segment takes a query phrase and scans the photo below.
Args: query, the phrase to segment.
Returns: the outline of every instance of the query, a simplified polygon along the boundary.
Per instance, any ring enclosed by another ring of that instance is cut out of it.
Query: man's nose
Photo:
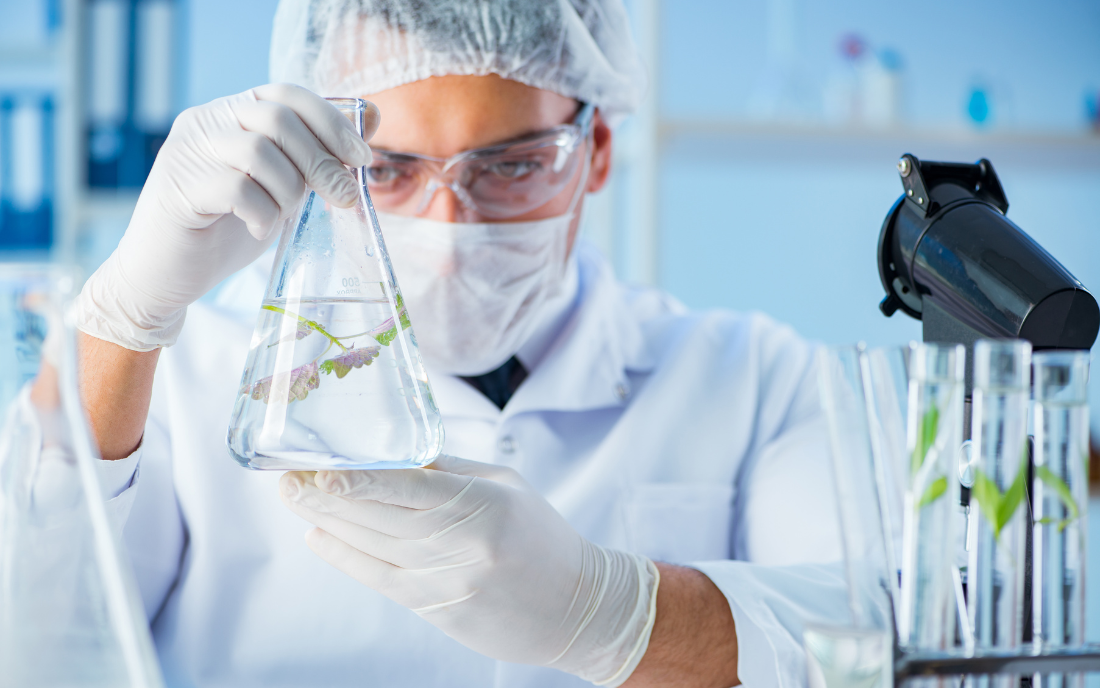
[[[425,194],[430,194],[427,204],[418,216],[438,221],[449,222],[462,222],[467,210],[453,190],[445,185],[439,184],[431,184],[425,189]]]

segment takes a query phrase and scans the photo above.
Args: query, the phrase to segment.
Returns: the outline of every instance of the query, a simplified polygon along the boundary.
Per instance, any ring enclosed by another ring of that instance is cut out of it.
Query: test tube
[[[907,475],[904,499],[901,604],[899,619],[899,642],[907,648],[914,650],[950,650],[954,643],[956,611],[951,571],[954,561],[960,484],[955,477],[962,437],[965,360],[965,347],[958,345],[914,344],[910,344],[906,443]]]
[[[1022,630],[1028,512],[1027,482],[1029,450],[1027,438],[1031,344],[1020,340],[980,340],[974,344],[974,381],[972,401],[973,454],[976,458],[970,508],[977,511],[977,529],[968,564],[968,611],[976,649],[1016,649],[1022,641]],[[1012,677],[994,677],[994,685],[1010,686],[1016,679]],[[978,687],[989,685],[990,677],[979,677],[976,682]]]
[[[1085,351],[1051,351],[1036,353],[1033,360],[1034,410],[1034,470],[1033,495],[1034,515],[1032,559],[1032,632],[1037,651],[1080,645],[1084,638],[1084,599],[1088,489],[1088,426],[1087,385],[1089,370],[1089,354]],[[1082,684],[1084,676],[1078,675],[1068,682],[1065,675],[1040,676],[1040,685],[1055,688]]]

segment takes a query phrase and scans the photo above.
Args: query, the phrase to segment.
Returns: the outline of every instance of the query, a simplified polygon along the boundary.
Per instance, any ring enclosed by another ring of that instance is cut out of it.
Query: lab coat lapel
[[[581,411],[622,405],[629,395],[631,386],[626,371],[644,371],[653,367],[654,359],[647,352],[641,327],[623,296],[622,288],[615,279],[609,266],[596,249],[579,241],[577,248],[580,273],[580,296],[577,307],[543,358],[504,409],[505,417],[529,412],[552,411]]]

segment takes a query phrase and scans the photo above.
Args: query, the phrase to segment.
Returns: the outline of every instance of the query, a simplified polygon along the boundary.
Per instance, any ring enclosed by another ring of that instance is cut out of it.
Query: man
[[[629,289],[616,282],[603,259],[576,238],[584,194],[599,191],[610,173],[612,128],[640,99],[641,71],[618,0],[455,2],[284,0],[277,12],[272,49],[272,79],[306,86],[268,85],[181,114],[160,153],[120,247],[86,285],[80,301],[84,390],[114,513],[121,520],[164,670],[171,685],[287,685],[652,686],[798,685],[805,677],[799,628],[809,618],[834,618],[845,610],[842,583],[831,569],[806,565],[840,558],[811,347],[762,315],[688,312],[658,291]],[[294,213],[307,186],[338,207],[354,204],[358,190],[344,166],[370,165],[368,180],[446,428],[445,454],[428,470],[272,474],[243,471],[228,458],[223,438],[272,258],[265,251]],[[314,93],[372,99],[373,155],[338,112]],[[519,144],[545,138],[560,148],[561,164],[539,165]],[[194,301],[243,267],[207,306]],[[319,527],[308,532],[303,546],[301,517]]]

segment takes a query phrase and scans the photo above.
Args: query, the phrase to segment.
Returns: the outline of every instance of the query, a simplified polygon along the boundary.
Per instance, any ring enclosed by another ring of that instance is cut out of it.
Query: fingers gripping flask
[[[227,435],[227,446],[240,465],[260,469],[300,470],[417,467],[431,463],[443,448],[444,431],[367,188],[364,168],[353,169],[361,191],[358,204],[345,210],[331,205],[311,190],[305,198],[297,223],[284,229],[277,251],[273,272],[261,306]],[[361,135],[367,102],[359,99],[330,99],[356,126]]]

